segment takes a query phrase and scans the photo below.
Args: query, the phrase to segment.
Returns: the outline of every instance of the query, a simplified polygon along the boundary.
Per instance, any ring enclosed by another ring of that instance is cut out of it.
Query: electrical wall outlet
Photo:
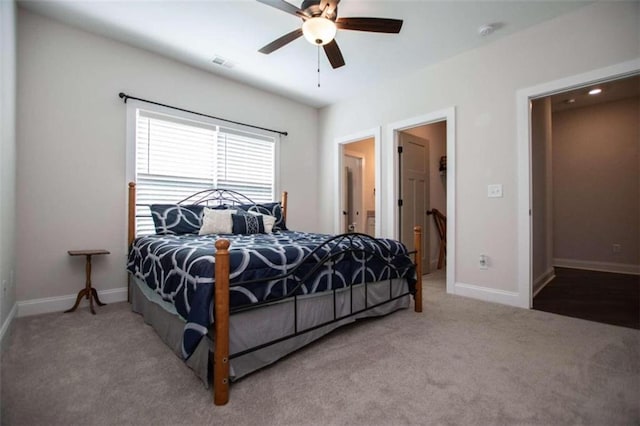
[[[612,246],[612,252],[615,253],[620,253],[621,251],[621,244],[615,243]]]
[[[482,269],[488,269],[489,263],[488,256],[481,254],[479,257],[479,268]]]

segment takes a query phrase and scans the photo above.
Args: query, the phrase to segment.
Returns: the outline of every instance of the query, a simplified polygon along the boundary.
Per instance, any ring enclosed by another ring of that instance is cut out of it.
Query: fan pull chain
[[[320,82],[320,47],[318,44],[317,49],[317,68],[318,80],[317,87],[319,88],[321,87]]]

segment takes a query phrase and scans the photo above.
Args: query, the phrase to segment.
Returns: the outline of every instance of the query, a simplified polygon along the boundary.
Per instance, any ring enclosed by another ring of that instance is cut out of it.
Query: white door
[[[402,208],[401,206],[400,238],[410,251],[415,249],[413,231],[414,226],[418,225],[422,227],[422,261],[423,273],[429,273],[430,269],[429,241],[427,221],[428,217],[426,213],[429,208],[429,144],[427,140],[423,139],[401,132],[399,136],[399,144],[402,148],[400,174]]]

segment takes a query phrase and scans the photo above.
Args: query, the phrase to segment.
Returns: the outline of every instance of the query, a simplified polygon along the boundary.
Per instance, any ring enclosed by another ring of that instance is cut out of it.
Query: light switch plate
[[[503,188],[502,184],[492,184],[488,185],[488,197],[491,198],[499,198],[503,197]]]

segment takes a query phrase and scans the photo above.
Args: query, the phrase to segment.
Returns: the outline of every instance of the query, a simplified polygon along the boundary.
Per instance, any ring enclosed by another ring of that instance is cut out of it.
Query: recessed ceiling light
[[[602,91],[602,89],[598,88],[594,88],[596,89],[593,89],[588,92],[590,96],[591,95],[596,95],[601,93]]]

